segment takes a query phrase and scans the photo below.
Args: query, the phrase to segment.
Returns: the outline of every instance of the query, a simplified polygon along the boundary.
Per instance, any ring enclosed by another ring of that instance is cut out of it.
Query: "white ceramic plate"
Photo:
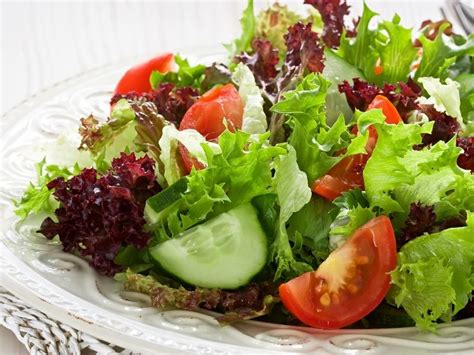
[[[149,306],[148,296],[123,292],[119,283],[99,275],[83,260],[73,255],[62,252],[61,246],[35,233],[40,220],[21,224],[13,214],[11,200],[19,197],[29,181],[35,178],[34,164],[42,159],[49,145],[59,159],[67,145],[52,146],[63,133],[77,131],[80,118],[92,113],[104,119],[108,112],[112,88],[127,66],[117,65],[95,70],[65,81],[24,102],[3,116],[0,123],[2,138],[0,144],[1,170],[0,185],[0,270],[3,285],[15,294],[52,317],[88,333],[123,347],[149,353],[184,353],[239,353],[246,354],[269,353],[336,353],[399,354],[404,350],[407,354],[438,353],[471,353],[474,348],[474,319],[464,320],[440,327],[438,334],[422,333],[413,328],[369,330],[322,331],[300,327],[291,327],[252,321],[221,328],[210,314],[175,310],[161,312]],[[210,62],[216,55],[199,56],[201,61]]]

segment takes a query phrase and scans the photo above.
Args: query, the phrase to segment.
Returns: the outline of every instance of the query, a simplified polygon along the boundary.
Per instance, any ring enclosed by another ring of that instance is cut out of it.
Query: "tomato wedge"
[[[375,147],[377,140],[377,130],[372,126],[369,127],[369,138],[366,147],[367,154],[359,154],[347,157],[343,159],[331,169],[329,170],[327,174],[313,183],[312,191],[328,200],[333,200],[338,197],[344,192],[357,187],[364,188],[364,185],[362,173],[366,163]],[[381,109],[386,118],[386,122],[390,124],[399,124],[402,120],[396,108],[385,96],[377,95],[369,105],[367,109]],[[356,126],[352,130],[353,135],[359,133]]]
[[[205,93],[198,101],[191,106],[185,114],[179,126],[179,130],[190,129],[194,129],[201,133],[209,141],[217,139],[226,128],[223,121],[226,120],[227,128],[231,131],[242,127],[243,109],[244,105],[236,88],[231,83],[226,85],[214,88]],[[197,169],[202,169],[203,165],[196,160],[190,157],[187,149],[180,144],[180,151],[186,171],[190,172],[193,166]]]
[[[164,73],[173,69],[174,62],[173,59],[174,57],[172,53],[164,53],[153,58],[143,63],[137,65],[129,69],[119,81],[115,89],[114,94],[125,94],[132,91],[140,93],[145,93],[152,90],[149,79],[151,74],[154,70]]]
[[[322,329],[337,329],[348,326],[366,316],[380,304],[389,290],[391,278],[389,274],[397,265],[396,241],[392,225],[388,217],[380,216],[373,219],[361,227],[339,248],[332,252],[316,271],[306,273],[279,286],[280,297],[285,307],[302,322],[310,326]]]

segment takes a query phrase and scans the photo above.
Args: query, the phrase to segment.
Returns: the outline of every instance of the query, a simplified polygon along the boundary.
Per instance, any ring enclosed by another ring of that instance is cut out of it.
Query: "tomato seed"
[[[329,295],[327,292],[323,294],[320,298],[320,303],[324,306],[326,307],[330,305],[331,304],[331,300]]]

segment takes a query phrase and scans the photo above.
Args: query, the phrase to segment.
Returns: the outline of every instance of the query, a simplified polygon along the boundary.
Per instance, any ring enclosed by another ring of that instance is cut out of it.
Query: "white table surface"
[[[25,99],[61,80],[102,65],[138,55],[144,58],[163,51],[175,51],[179,49],[200,46],[213,46],[230,41],[240,33],[239,17],[246,0],[212,0],[190,1],[177,0],[143,1],[14,1],[0,0],[1,46],[0,62],[1,66],[0,113],[4,113]],[[418,27],[422,19],[440,19],[439,6],[445,2],[441,0],[412,1],[404,0],[367,0],[368,4],[387,19],[392,17],[395,11],[400,14],[404,25]],[[0,327],[0,354],[5,355],[28,354],[9,330]],[[280,0],[281,3],[290,3],[292,8],[304,9],[303,0]],[[355,13],[360,14],[363,1],[348,1],[353,7]],[[255,0],[257,8],[262,8],[268,1]]]

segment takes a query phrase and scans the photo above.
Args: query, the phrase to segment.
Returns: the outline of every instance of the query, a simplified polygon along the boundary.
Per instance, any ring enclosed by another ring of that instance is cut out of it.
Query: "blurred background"
[[[1,95],[0,112],[6,112],[15,105],[46,87],[87,70],[129,58],[138,57],[146,58],[162,51],[174,51],[201,46],[219,48],[220,44],[228,42],[240,34],[239,18],[247,0],[198,0],[112,1],[16,1],[0,0],[1,22]],[[395,12],[400,14],[404,25],[418,27],[423,19],[441,19],[439,8],[449,2],[445,0],[367,0],[368,4],[384,17],[391,18]],[[303,5],[303,0],[279,0],[280,3],[291,4],[291,8],[305,11],[307,5]],[[354,14],[361,14],[362,0],[348,0]],[[269,4],[270,0],[254,0],[257,11]]]

